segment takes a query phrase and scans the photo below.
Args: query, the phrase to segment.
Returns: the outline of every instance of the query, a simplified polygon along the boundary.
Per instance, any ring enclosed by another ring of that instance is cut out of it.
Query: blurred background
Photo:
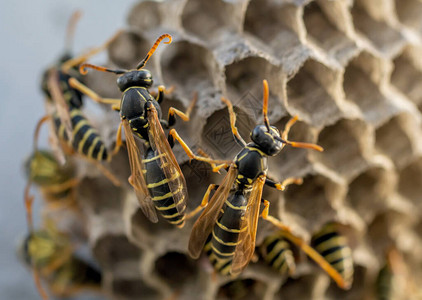
[[[2,44],[0,48],[0,89],[1,93],[0,126],[0,135],[2,143],[1,155],[0,188],[2,196],[0,214],[0,299],[39,299],[30,272],[18,261],[15,252],[18,242],[23,238],[27,231],[23,201],[23,193],[25,182],[22,165],[25,157],[31,152],[33,129],[37,121],[44,113],[43,98],[40,91],[40,77],[45,68],[55,61],[64,49],[66,27],[70,16],[77,9],[81,9],[83,14],[76,28],[73,48],[76,54],[89,47],[100,45],[118,29],[124,26],[126,16],[134,0],[104,0],[100,1],[68,0],[57,1],[53,0],[43,0],[19,1],[0,1],[0,33]],[[105,61],[106,54],[102,53],[91,61],[100,63]],[[46,145],[46,139],[42,137],[41,145]],[[39,212],[35,208],[35,215]]]

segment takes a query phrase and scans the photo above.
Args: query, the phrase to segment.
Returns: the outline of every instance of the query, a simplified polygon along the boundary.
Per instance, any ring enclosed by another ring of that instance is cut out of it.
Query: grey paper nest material
[[[229,279],[212,280],[206,260],[192,261],[186,252],[192,221],[181,230],[162,222],[153,225],[144,217],[129,186],[121,190],[111,187],[107,181],[88,178],[81,188],[80,199],[88,218],[90,242],[96,256],[108,277],[105,284],[115,299],[161,299],[177,292],[180,299],[236,298],[246,294],[248,299],[360,299],[373,297],[373,285],[378,270],[382,267],[388,246],[394,245],[403,253],[414,282],[421,281],[422,247],[421,197],[422,193],[421,122],[422,96],[422,3],[416,0],[342,1],[307,1],[293,0],[265,1],[179,0],[163,2],[143,1],[134,7],[128,17],[129,27],[109,48],[110,65],[126,68],[135,66],[159,34],[171,33],[174,42],[167,46],[161,45],[148,64],[156,84],[175,85],[174,93],[164,103],[164,112],[170,105],[185,108],[196,90],[200,98],[188,124],[178,120],[177,130],[193,149],[203,148],[214,158],[231,159],[239,149],[230,133],[227,110],[219,100],[223,94],[235,104],[240,132],[247,140],[251,127],[261,122],[262,80],[267,78],[270,88],[270,122],[281,129],[289,117],[298,114],[300,121],[292,130],[291,139],[318,143],[326,149],[321,153],[286,148],[278,157],[270,158],[270,176],[279,180],[292,176],[304,177],[304,185],[291,187],[284,193],[266,190],[263,195],[272,202],[271,214],[282,219],[293,231],[309,241],[312,234],[328,221],[338,221],[350,229],[355,267],[355,279],[351,291],[340,291],[316,266],[302,258],[295,278],[285,282],[262,264],[251,264],[240,277],[243,281],[234,287],[226,284]],[[174,150],[187,180],[190,194],[189,209],[199,204],[209,183],[218,183],[222,178],[213,174],[207,166],[197,162],[190,163],[177,145]],[[117,87],[113,86],[114,75],[90,72],[91,86],[105,96],[117,96]],[[100,121],[103,136],[109,136],[110,147],[118,119],[114,112],[109,112],[106,119]],[[111,164],[124,181],[128,174],[126,154],[122,151],[119,161]],[[261,223],[258,242],[273,228]],[[410,299],[409,293],[403,290],[398,299]]]

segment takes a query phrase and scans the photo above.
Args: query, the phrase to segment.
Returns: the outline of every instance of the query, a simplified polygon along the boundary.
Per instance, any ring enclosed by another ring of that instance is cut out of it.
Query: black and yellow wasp
[[[151,72],[143,68],[162,40],[168,38],[167,44],[171,43],[171,35],[163,34],[156,41],[146,56],[134,70],[113,70],[88,64],[80,65],[81,74],[86,74],[86,67],[101,71],[114,73],[121,76],[117,78],[117,84],[122,94],[122,99],[103,99],[93,91],[82,85],[75,79],[70,80],[71,86],[86,94],[97,102],[111,104],[113,109],[120,111],[121,122],[117,134],[115,151],[116,153],[122,144],[121,137],[121,127],[124,129],[131,170],[129,182],[133,186],[143,212],[151,222],[158,222],[156,209],[169,223],[182,227],[186,218],[186,202],[188,197],[185,179],[172,151],[173,144],[170,138],[170,144],[162,128],[172,127],[176,120],[174,115],[180,116],[184,121],[188,121],[190,113],[195,103],[195,97],[185,114],[171,106],[169,110],[167,120],[163,120],[160,104],[164,98],[165,88],[159,85],[157,98],[154,98],[148,90],[153,84]],[[135,137],[142,140],[145,150],[137,145]]]
[[[223,102],[228,106],[230,117],[230,123],[233,134],[237,142],[243,145],[243,149],[238,153],[233,161],[215,166],[217,162],[207,157],[196,156],[188,149],[183,147],[190,158],[204,161],[214,166],[214,172],[224,168],[229,170],[227,174],[220,185],[210,185],[202,201],[201,206],[206,206],[193,228],[189,243],[189,253],[194,259],[199,257],[209,236],[211,235],[211,248],[216,258],[230,264],[230,274],[236,276],[247,266],[253,255],[255,248],[255,241],[262,193],[264,184],[282,191],[288,185],[293,183],[300,184],[302,180],[294,178],[289,178],[279,184],[267,178],[267,157],[277,155],[285,145],[302,148],[307,148],[322,151],[321,147],[313,144],[288,141],[287,137],[291,126],[296,122],[297,117],[290,119],[281,135],[276,127],[270,125],[267,115],[269,91],[267,81],[263,80],[264,89],[263,108],[264,125],[258,125],[251,132],[251,143],[246,143],[239,134],[235,125],[236,117],[232,105],[229,100],[222,98]],[[291,233],[289,228],[273,217],[268,215],[269,201],[263,200],[265,207],[261,216],[285,232],[285,237],[302,249],[322,266],[336,281],[342,288],[346,286],[340,275],[313,249],[302,240]],[[171,129],[170,134],[184,146],[183,142],[175,131]],[[209,201],[211,190],[217,190]]]
[[[340,224],[333,222],[331,222],[326,224],[317,232],[312,236],[311,244],[316,251],[341,275],[347,286],[351,286],[353,282],[353,277],[354,269],[352,255],[352,251],[348,244],[346,237],[340,233]]]
[[[25,165],[27,179],[37,185],[43,198],[46,202],[48,208],[70,208],[75,207],[75,187],[78,185],[79,181],[76,177],[74,165],[68,160],[65,165],[60,164],[52,152],[47,150],[37,150],[30,156]]]
[[[51,121],[52,129],[50,135],[50,140],[53,145],[53,149],[62,163],[65,159],[63,153],[72,154],[75,152],[94,163],[114,184],[119,185],[118,180],[109,172],[97,162],[109,160],[110,156],[101,138],[96,130],[89,122],[84,115],[81,110],[83,104],[82,95],[79,91],[73,88],[69,84],[69,79],[73,78],[82,82],[82,78],[76,66],[87,60],[90,57],[106,49],[111,42],[117,37],[117,34],[101,46],[93,49],[77,57],[72,58],[70,51],[71,38],[73,37],[74,26],[80,15],[79,10],[73,14],[68,26],[67,41],[67,45],[65,53],[61,56],[57,63],[46,70],[43,75],[42,80],[42,90],[46,98],[46,102],[47,116],[41,119],[39,123],[47,121]]]
[[[295,271],[296,267],[295,259],[290,244],[283,236],[282,232],[277,231],[277,232],[267,236],[259,247],[259,251],[261,256],[265,262],[267,264],[282,275],[287,277],[293,275]]]
[[[69,297],[86,290],[100,292],[102,276],[100,272],[88,262],[78,257],[74,252],[72,242],[66,234],[58,230],[52,221],[46,221],[42,229],[31,231],[26,237],[19,250],[20,255],[28,266],[33,270],[35,280],[42,299],[49,299],[49,294],[43,289],[43,283],[47,285],[47,290],[55,297]]]

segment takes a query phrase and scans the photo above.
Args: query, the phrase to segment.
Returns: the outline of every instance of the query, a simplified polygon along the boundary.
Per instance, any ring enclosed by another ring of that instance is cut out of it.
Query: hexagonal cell
[[[127,20],[128,24],[143,31],[154,29],[158,27],[162,24],[163,18],[161,13],[161,9],[166,4],[161,2],[156,1],[152,1],[146,0],[147,1],[142,1],[133,7],[129,13]]]
[[[105,269],[112,271],[119,264],[126,261],[139,260],[141,252],[137,247],[130,243],[126,236],[122,235],[114,235],[110,234],[102,236],[98,239],[93,247],[93,253],[95,257],[101,266]]]
[[[317,156],[319,162],[323,164],[338,174],[347,178],[351,178],[358,174],[368,166],[366,159],[372,152],[373,141],[372,140],[371,131],[364,122],[357,120],[349,120],[343,119],[334,124],[323,129],[320,134],[317,143],[324,148],[324,152],[320,153],[312,153],[316,158]]]
[[[391,27],[385,22],[376,20],[370,17],[367,12],[363,9],[358,5],[354,5],[351,11],[355,28],[368,38],[369,40],[379,51],[388,56],[392,56],[399,51],[405,45],[405,40],[402,35],[398,31]]]
[[[395,181],[394,174],[390,173],[392,172],[380,167],[373,167],[361,174],[350,183],[347,198],[350,206],[354,208],[360,216],[363,219],[368,223],[372,221],[376,214],[377,214],[382,210],[386,208],[386,198],[394,192],[395,188]]]
[[[285,100],[282,95],[285,93],[285,80],[281,72],[281,68],[273,65],[263,58],[257,57],[248,57],[235,62],[225,67],[225,71],[227,92],[227,96],[232,102],[234,106],[241,107],[246,113],[250,115],[252,119],[260,123],[263,122],[262,117],[263,93],[263,81],[265,78],[268,82],[270,92],[269,105],[269,117],[271,122],[278,121],[285,112],[283,105]]]
[[[213,113],[207,120],[206,124],[203,129],[202,136],[202,144],[203,148],[208,154],[217,159],[225,159],[232,160],[241,149],[241,146],[237,144],[231,132],[229,114],[227,108],[224,108]],[[250,133],[255,125],[255,123],[249,115],[239,108],[235,106],[234,110],[236,114],[236,126],[239,130],[239,134],[248,142]]]
[[[376,130],[376,146],[377,150],[389,157],[397,167],[403,166],[413,159],[416,150],[413,142],[413,138],[418,137],[413,135],[420,131],[417,124],[409,114],[400,114],[392,119]]]
[[[122,300],[139,299],[141,294],[143,299],[162,299],[162,295],[154,289],[148,286],[140,279],[135,279],[117,278],[112,280],[111,287],[111,291],[113,300],[114,299]]]
[[[285,2],[263,1],[259,1],[255,0],[250,2],[247,8],[244,24],[244,30],[248,33],[262,41],[270,50],[277,57],[282,61],[283,67],[287,74],[291,74],[295,72],[309,56],[309,49],[300,42],[304,38],[305,32],[300,16],[301,8],[293,4],[289,4]]]
[[[300,118],[318,127],[325,126],[334,122],[340,118],[342,114],[331,92],[335,89],[336,79],[340,75],[316,61],[307,61],[303,67],[299,71],[287,84],[288,103],[289,107],[293,113],[298,114]],[[332,80],[326,80],[330,78]]]
[[[399,179],[398,190],[400,194],[411,200],[414,205],[420,210],[422,210],[422,203],[420,200],[420,196],[422,192],[422,186],[420,182],[420,178],[422,178],[422,159],[418,159],[400,171],[399,175]]]
[[[219,0],[210,0],[195,1],[191,0],[186,3],[181,20],[183,27],[190,33],[192,33],[198,36],[204,40],[211,40],[218,35],[231,30],[234,31],[240,31],[241,23],[243,19],[242,16],[242,12],[237,10],[236,2],[231,2]]]
[[[422,11],[422,2],[415,0],[395,0],[395,8],[398,16],[401,23],[414,29],[418,31],[419,33],[422,32],[422,24],[421,17]]]
[[[317,2],[312,2],[305,7],[303,17],[308,35],[307,39],[313,42],[325,52],[329,57],[333,57],[343,65],[347,63],[351,57],[353,57],[357,50],[357,47],[354,41],[349,38],[342,32],[337,29],[335,24],[330,21],[325,14],[325,11],[337,9],[332,1],[325,1],[324,10],[324,12]]]
[[[120,68],[129,69],[135,68],[138,63],[143,59],[150,49],[153,44],[139,35],[133,32],[126,32],[121,33],[111,44],[109,47],[109,56],[110,60]],[[151,64],[148,65],[149,69],[151,70]]]
[[[269,158],[269,176],[280,181],[290,177],[303,177],[312,170],[312,164],[308,157],[308,153],[314,151],[286,146],[277,156]],[[291,129],[289,133],[289,140],[301,142],[310,142],[308,143],[316,142],[316,131],[314,130],[304,122],[298,121]],[[278,122],[272,125],[278,128],[282,132],[290,117],[284,117]]]
[[[379,86],[384,79],[386,73],[383,69],[382,62],[368,53],[363,52],[357,57],[346,67],[344,75],[344,90],[346,95],[346,99],[351,101],[359,107],[366,121],[376,126],[387,120],[399,110],[381,93]]]
[[[170,286],[175,289],[182,289],[184,285],[189,282],[193,281],[197,274],[196,262],[192,259],[186,255],[181,253],[175,252],[167,252],[166,254],[158,258],[155,262],[155,271],[160,278]]]
[[[335,219],[336,213],[331,204],[333,196],[333,192],[336,188],[336,185],[327,178],[320,175],[314,175],[305,177],[302,185],[292,185],[284,192],[285,204],[285,210],[290,214],[294,214],[300,224],[308,230],[312,232],[319,228],[324,224],[331,220]]]
[[[265,294],[266,284],[260,281],[252,279],[239,279],[237,280],[231,281],[220,287],[218,291],[216,299],[222,300],[229,299],[263,299],[263,295]]]
[[[349,300],[360,299],[364,299],[366,294],[367,280],[367,268],[357,265],[354,268],[354,281],[351,289],[346,291],[339,288],[337,286],[334,282],[332,282],[326,292],[326,299],[342,299]]]
[[[172,42],[171,47],[166,47],[163,51],[162,62],[163,78],[167,86],[175,85],[175,89],[174,93],[181,99],[190,99],[193,92],[201,92],[201,90],[213,87],[213,72],[216,62],[211,52],[207,49],[197,44],[185,41]]]
[[[395,222],[395,218],[399,216],[398,214],[390,210],[388,210],[377,216],[370,225],[369,223],[366,237],[370,245],[376,256],[380,258],[384,257],[386,252],[394,243],[395,236],[391,233],[392,226],[393,227]]]
[[[422,80],[422,72],[415,67],[415,63],[404,53],[403,54],[395,58],[393,62],[395,67],[391,76],[391,83],[395,86],[404,94],[414,103],[419,107],[422,103],[422,88],[420,84]]]

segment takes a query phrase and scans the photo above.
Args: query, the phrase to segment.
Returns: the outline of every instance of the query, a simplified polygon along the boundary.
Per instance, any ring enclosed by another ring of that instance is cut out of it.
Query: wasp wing
[[[55,105],[57,114],[59,118],[61,123],[64,127],[68,137],[70,143],[72,142],[73,138],[71,117],[70,116],[70,111],[63,94],[61,87],[60,88],[59,74],[57,70],[53,68],[48,73],[48,89],[50,93],[52,99]]]
[[[186,182],[180,167],[174,155],[163,130],[155,107],[151,104],[151,108],[148,112],[149,136],[150,143],[152,148],[157,151],[160,158],[160,165],[168,181],[167,183],[172,194],[177,211],[181,214],[185,213],[188,195]]]
[[[129,182],[133,187],[141,208],[146,217],[152,222],[156,223],[158,220],[157,214],[147,187],[143,173],[143,169],[142,156],[141,149],[137,145],[130,126],[127,120],[122,120],[125,136],[131,171],[131,176]]]
[[[237,169],[233,163],[229,169],[222,183],[217,190],[194,225],[190,236],[189,245],[188,249],[190,254],[193,258],[198,258],[200,255],[204,247],[204,245],[208,237],[211,233],[213,227],[220,213],[222,207],[229,194],[234,182],[237,175]]]
[[[238,239],[239,243],[236,247],[231,268],[231,275],[238,275],[247,266],[253,255],[255,248],[256,235],[258,222],[261,199],[266,176],[261,174],[255,181],[250,192],[245,215],[240,228],[247,228],[241,232]]]

